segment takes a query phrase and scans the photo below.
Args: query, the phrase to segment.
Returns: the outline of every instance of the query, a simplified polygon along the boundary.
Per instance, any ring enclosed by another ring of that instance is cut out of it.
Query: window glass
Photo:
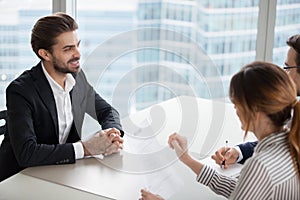
[[[46,15],[51,13],[52,1],[50,0],[4,0],[0,2],[1,7],[0,18],[0,108],[3,109],[5,108],[5,91],[8,84],[22,72],[26,69],[30,68],[38,62],[37,55],[36,57],[31,48],[30,42],[30,38],[31,30],[36,20],[42,16]]]
[[[275,29],[274,41],[273,56],[273,62],[278,65],[281,66],[285,63],[288,47],[286,43],[287,39],[291,36],[295,34],[300,34],[300,2],[296,0],[277,0],[276,14]]]
[[[79,23],[79,34],[82,40],[81,52],[82,50],[83,67],[98,93],[115,106],[120,111],[122,118],[133,112],[179,95],[186,95],[212,99],[227,99],[229,81],[232,75],[239,70],[242,65],[255,60],[255,55],[259,0],[242,1],[228,0],[217,0],[213,1],[205,0],[177,1],[137,0],[124,1],[110,0],[86,0],[77,2],[77,19]]]

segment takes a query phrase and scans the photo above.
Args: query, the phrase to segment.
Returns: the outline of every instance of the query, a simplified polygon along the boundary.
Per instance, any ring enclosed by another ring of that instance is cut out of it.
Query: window
[[[172,96],[165,87],[155,86],[140,88],[143,84],[147,86],[154,76],[158,83],[162,83],[174,89],[177,95],[189,94],[204,98],[217,99],[225,98],[230,76],[250,60],[255,60],[256,33],[258,13],[258,0],[250,4],[246,2],[237,4],[233,1],[216,1],[212,4],[207,1],[151,1],[133,0],[126,3],[106,1],[89,0],[89,1],[77,1],[77,17],[79,24],[80,35],[83,43],[82,55],[94,55],[97,59],[92,56],[85,57],[86,61],[84,66],[91,74],[87,75],[94,78],[96,90],[107,99],[113,95],[113,89],[121,87],[127,91],[124,97],[116,94],[116,98],[123,99],[123,103],[114,106],[120,111],[122,116],[127,116],[129,111],[142,109],[152,104],[166,100]],[[106,71],[113,68],[119,77],[114,76],[114,84],[105,77]],[[123,79],[130,73],[134,74],[127,89],[123,86]],[[112,60],[100,59],[103,52],[112,52]],[[130,93],[134,93],[132,102],[136,105],[128,105]],[[128,62],[119,62],[126,56]],[[187,91],[187,88],[192,88],[197,92]],[[187,83],[191,87],[184,87]],[[98,61],[92,63],[88,60]],[[108,97],[103,95],[111,93]]]
[[[130,111],[142,109],[154,103],[160,102],[176,95],[183,95],[187,94],[210,99],[223,99],[227,97],[228,86],[231,76],[239,70],[242,65],[255,60],[257,50],[262,47],[256,47],[257,35],[258,14],[260,4],[259,0],[240,1],[228,0],[179,1],[133,0],[120,1],[116,0],[90,0],[80,1],[72,0],[76,3],[76,18],[79,25],[79,35],[81,41],[82,66],[91,82],[99,93],[112,104],[117,97],[120,105],[114,105],[121,110],[121,116],[127,116]],[[52,0],[40,0],[22,1],[13,0],[2,2],[2,8],[0,22],[0,106],[5,108],[5,90],[8,84],[25,69],[29,68],[39,61],[32,51],[30,45],[30,32],[33,25],[39,17],[52,13]],[[283,64],[287,48],[286,39],[293,34],[300,33],[300,4],[294,0],[277,0],[276,15],[276,22],[274,36],[273,61],[279,65]],[[153,86],[142,89],[143,85],[147,85],[155,75],[158,82],[172,88],[176,93],[171,93],[164,87],[160,87],[159,92],[153,92],[157,86]],[[193,88],[193,92],[187,90],[186,84]],[[120,94],[115,93],[121,89],[127,91]],[[129,94],[133,100],[128,102]]]
[[[52,2],[49,0],[34,0],[28,1],[11,0],[7,1],[1,1],[0,24],[0,108],[3,109],[5,108],[5,91],[8,84],[22,72],[26,69],[30,68],[38,62],[37,56],[33,52],[31,48],[30,42],[30,38],[31,30],[33,26],[37,19],[52,12],[51,9]]]
[[[273,55],[273,62],[278,65],[281,66],[284,64],[286,55],[287,55],[288,45],[287,47],[286,41],[289,37],[295,34],[300,34],[300,5],[299,1],[285,0],[278,0],[277,2],[276,11],[275,28]]]

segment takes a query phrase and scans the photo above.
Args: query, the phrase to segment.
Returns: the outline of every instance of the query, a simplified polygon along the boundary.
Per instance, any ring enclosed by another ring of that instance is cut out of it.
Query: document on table
[[[220,165],[216,164],[214,160],[209,156],[205,158],[200,160],[202,163],[207,165],[213,168],[219,173],[224,175],[227,176],[238,178],[240,174],[241,170],[243,167],[243,165],[238,163],[231,165],[226,169],[221,168]]]
[[[178,191],[183,187],[184,183],[178,175],[178,172],[171,168],[161,169],[160,171],[145,175],[146,184],[144,188],[148,190],[155,194],[158,194],[165,199],[169,199],[172,195]]]
[[[136,172],[144,174],[142,179],[144,182],[143,188],[155,194],[159,194],[161,196],[165,199],[169,199],[175,193],[183,187],[184,183],[178,175],[178,173],[174,167],[174,163],[167,163],[164,165],[161,159],[168,160],[168,158],[161,156],[166,152],[165,148],[166,149],[174,154],[174,158],[176,158],[175,153],[168,147],[168,143],[160,142],[156,136],[157,132],[156,130],[152,129],[151,123],[148,119],[144,119],[137,125],[133,125],[130,123],[125,123],[126,125],[130,124],[133,126],[124,126],[126,133],[123,138],[125,142],[123,148],[123,150],[129,158],[131,154],[135,155],[134,159],[130,161],[130,163],[136,163],[140,165],[138,166],[143,166],[145,163],[138,163],[143,161],[143,156],[148,158],[145,162],[154,166],[158,166],[157,169],[153,168],[154,169],[145,166],[144,173],[142,168]],[[139,160],[134,160],[138,155],[141,156]],[[153,155],[157,154],[157,156]],[[176,160],[172,160],[173,162]]]

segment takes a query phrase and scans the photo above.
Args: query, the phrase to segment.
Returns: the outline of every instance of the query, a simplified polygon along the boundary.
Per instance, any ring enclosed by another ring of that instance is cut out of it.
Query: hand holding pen
[[[226,140],[223,153],[223,158],[224,156],[221,167],[224,169],[225,167],[226,162],[225,164],[226,158],[226,156],[225,158],[226,153],[228,150],[228,141]]]
[[[214,155],[211,156],[212,159],[221,167],[225,169],[227,169],[229,165],[234,164],[235,164],[237,160],[239,155],[238,151],[234,148],[230,147],[228,147],[228,142],[227,140],[227,145],[225,142],[225,147],[223,147],[217,150]]]

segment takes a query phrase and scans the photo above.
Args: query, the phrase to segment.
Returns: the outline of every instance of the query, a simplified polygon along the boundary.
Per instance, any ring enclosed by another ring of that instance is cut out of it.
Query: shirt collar
[[[288,134],[290,130],[291,129],[287,128],[286,129],[279,133],[277,132],[270,135],[266,137],[259,142],[258,143],[254,151],[257,153],[263,151],[268,148],[279,143],[287,142],[288,138]]]
[[[49,75],[43,64],[43,62],[41,62],[42,68],[45,75],[52,89],[52,90],[56,90],[61,91],[70,92],[73,88],[76,82],[73,76],[69,72],[66,76],[65,85],[65,90]]]

